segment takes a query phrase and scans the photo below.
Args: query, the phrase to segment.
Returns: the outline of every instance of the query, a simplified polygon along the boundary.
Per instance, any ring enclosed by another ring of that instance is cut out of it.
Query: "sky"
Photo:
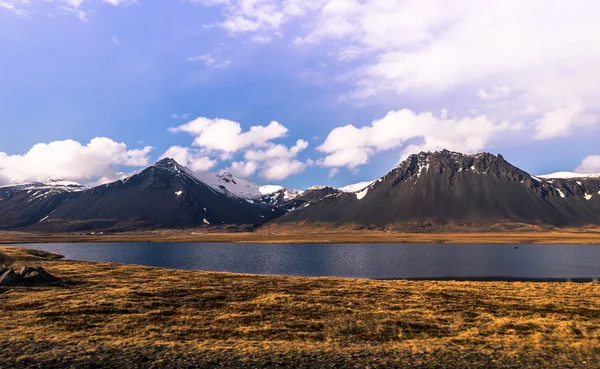
[[[91,185],[117,180],[167,156],[197,172],[226,170],[258,183],[272,183],[300,189],[319,184],[337,186],[379,178],[412,153],[445,149],[467,153],[486,151],[503,155],[508,161],[535,175],[559,171],[600,172],[600,29],[598,1],[523,0],[518,2],[463,0],[203,0],[0,0],[0,184],[61,178]]]

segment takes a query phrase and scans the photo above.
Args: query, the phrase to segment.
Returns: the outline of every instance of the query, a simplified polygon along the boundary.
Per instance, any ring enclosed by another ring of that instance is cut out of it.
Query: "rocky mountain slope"
[[[332,226],[402,227],[407,224],[493,224],[507,222],[560,226],[600,225],[600,177],[567,173],[535,177],[510,164],[500,155],[496,156],[486,153],[467,155],[444,150],[439,152],[414,154],[380,179],[340,188],[316,186],[300,191],[272,185],[262,186],[224,172],[198,175],[170,159],[165,159],[126,179],[91,188],[60,180],[0,187],[0,229],[24,229],[50,231],[95,230],[129,230],[141,228],[177,228],[246,225],[258,226],[270,222],[273,226],[298,224],[325,224]]]
[[[36,193],[31,190],[14,189],[9,203],[0,203],[0,224],[2,228],[26,227],[45,230],[77,230],[110,228],[115,229],[131,229],[147,227],[168,228],[180,228],[200,226],[231,224],[260,224],[282,215],[283,210],[219,191],[198,179],[191,171],[170,159],[163,160],[128,178],[101,186],[75,191],[68,191],[63,188],[58,188],[53,192]],[[17,209],[24,206],[25,212]]]
[[[0,187],[0,229],[16,228],[33,224],[45,220],[44,218],[51,213],[68,197],[69,193],[82,191],[87,188],[73,182],[66,182],[58,180],[50,180],[45,183],[35,182],[23,184],[4,186]]]
[[[195,174],[196,178],[218,191],[230,196],[238,197],[260,202],[266,205],[277,206],[295,198],[303,192],[301,191],[287,188],[277,185],[260,185],[238,177],[226,171],[222,171],[217,173],[207,173]]]
[[[494,223],[507,221],[562,226],[600,224],[600,180],[593,178],[549,179],[537,178],[510,164],[500,155],[496,156],[486,153],[467,155],[444,150],[436,153],[422,153],[411,156],[387,174],[364,189],[353,193],[338,193],[304,205],[276,220],[278,224],[299,222],[304,223],[324,223],[333,225],[356,224],[382,226],[412,222],[459,223]]]

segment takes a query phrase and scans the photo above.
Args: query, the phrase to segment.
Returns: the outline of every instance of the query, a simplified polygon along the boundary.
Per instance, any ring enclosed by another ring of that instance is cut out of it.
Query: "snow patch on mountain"
[[[285,190],[286,189],[282,186],[276,185],[263,185],[258,187],[258,192],[259,190],[260,194],[265,195],[271,194],[277,192],[281,190]]]
[[[51,186],[60,186],[79,187],[83,187],[80,183],[72,181],[65,180],[60,178],[51,178],[46,181],[45,184]]]
[[[301,194],[301,191],[289,189],[279,185],[260,185],[242,178],[237,177],[230,173],[222,171],[218,173],[204,173],[196,174],[196,178],[214,189],[225,194],[245,199],[256,199],[268,195],[272,195],[278,192],[282,191],[286,199],[292,199]]]
[[[377,180],[372,180],[374,181],[368,181],[351,184],[337,189],[343,192],[353,193],[364,189],[376,181]]]
[[[585,178],[591,178],[596,179],[600,178],[600,173],[590,174],[585,174],[570,172],[555,172],[557,173],[553,173],[544,175],[537,175],[538,178],[549,179],[564,179]]]
[[[358,200],[360,200],[365,197],[368,192],[369,188],[367,188],[369,187],[365,188],[361,191],[355,193]]]

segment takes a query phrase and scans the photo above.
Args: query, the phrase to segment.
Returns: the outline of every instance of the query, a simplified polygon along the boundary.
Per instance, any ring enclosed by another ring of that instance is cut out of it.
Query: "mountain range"
[[[316,186],[301,191],[273,185],[259,185],[225,172],[196,174],[171,159],[164,159],[125,179],[95,187],[85,187],[73,182],[52,179],[45,183],[34,182],[0,187],[0,229],[17,229],[53,232],[100,230],[115,232],[151,228],[242,227],[253,229],[267,224],[271,227],[302,225],[370,227],[399,229],[416,224],[480,224],[519,223],[555,226],[600,225],[600,175],[584,175],[564,172],[543,176],[534,176],[512,165],[501,156],[484,153],[469,155],[443,150],[412,155],[379,179],[339,188]]]

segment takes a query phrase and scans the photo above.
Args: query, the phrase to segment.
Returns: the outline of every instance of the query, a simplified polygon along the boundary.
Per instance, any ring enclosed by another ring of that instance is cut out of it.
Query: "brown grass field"
[[[545,229],[529,226],[524,226],[514,229],[499,227],[482,228],[462,227],[447,230],[433,229],[426,231],[389,231],[373,229],[369,230],[349,228],[340,229],[295,226],[271,228],[266,227],[253,232],[246,231],[242,232],[218,229],[178,229],[138,231],[109,234],[63,233],[44,233],[9,231],[0,231],[0,244],[70,242],[227,242],[250,243],[380,243],[384,242],[399,243],[533,243],[600,244],[600,227]]]
[[[152,367],[247,368],[600,368],[600,283],[390,281],[262,276],[172,270],[120,264],[64,261],[51,254],[14,247],[0,247],[0,263],[7,263],[16,268],[25,265],[42,266],[65,282],[56,285],[39,287],[0,287],[0,368],[38,367],[43,368],[148,368]]]

